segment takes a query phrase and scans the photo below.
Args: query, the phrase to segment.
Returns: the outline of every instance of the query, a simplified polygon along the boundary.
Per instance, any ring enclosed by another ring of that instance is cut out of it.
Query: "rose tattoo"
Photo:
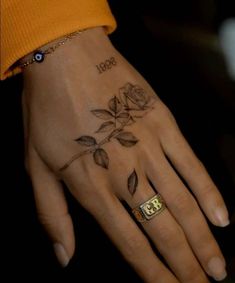
[[[115,139],[124,147],[133,147],[139,140],[131,132],[126,130],[126,128],[136,122],[136,120],[145,116],[149,110],[153,109],[153,105],[156,100],[156,97],[148,95],[142,87],[132,84],[128,82],[124,86],[119,89],[118,95],[116,95],[109,100],[107,109],[97,109],[91,110],[92,114],[103,121],[99,127],[95,132],[97,134],[106,134],[100,141],[93,136],[89,136],[85,135],[81,136],[75,140],[78,144],[86,149],[74,155],[60,170],[61,171],[65,169],[75,160],[86,154],[92,154],[94,162],[98,165],[106,169],[109,167],[109,156],[104,147],[105,144]]]

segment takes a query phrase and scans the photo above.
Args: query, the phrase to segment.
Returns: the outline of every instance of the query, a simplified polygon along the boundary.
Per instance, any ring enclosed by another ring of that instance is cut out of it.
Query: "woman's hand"
[[[74,252],[74,238],[73,227],[60,181],[64,181],[73,195],[88,212],[92,214],[124,256],[145,282],[186,282],[197,283],[209,282],[204,272],[218,280],[226,276],[224,257],[209,229],[201,208],[214,225],[225,226],[229,223],[227,210],[220,194],[201,163],[196,157],[182,135],[171,113],[156,95],[148,84],[125,60],[114,48],[100,27],[86,31],[47,57],[43,64],[33,64],[24,71],[24,88],[23,99],[26,152],[26,166],[32,180],[39,218],[53,241],[56,254],[61,264],[66,267]],[[119,200],[123,200],[133,209],[159,192],[165,201],[167,208],[150,220],[142,223],[143,228],[166,260],[170,270],[161,262],[151,248],[149,242],[137,225],[135,218],[126,211]],[[193,193],[183,183],[178,174],[184,179]]]

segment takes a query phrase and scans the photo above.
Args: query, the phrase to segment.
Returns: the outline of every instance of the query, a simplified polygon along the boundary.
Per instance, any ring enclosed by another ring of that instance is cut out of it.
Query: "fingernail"
[[[217,257],[214,257],[209,261],[208,266],[209,272],[212,277],[217,281],[221,281],[227,276],[227,272],[226,272],[224,263],[221,258]]]
[[[56,243],[52,246],[54,247],[54,251],[58,260],[62,267],[66,267],[68,264],[70,260],[70,259],[64,247],[60,243]]]
[[[228,218],[228,214],[226,209],[224,208],[218,208],[215,210],[215,214],[217,221],[218,225],[222,227],[228,226],[230,223],[229,219]]]

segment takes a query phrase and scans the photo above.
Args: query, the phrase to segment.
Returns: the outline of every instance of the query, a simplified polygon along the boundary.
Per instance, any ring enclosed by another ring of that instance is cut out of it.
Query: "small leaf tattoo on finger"
[[[128,178],[127,184],[128,188],[129,191],[132,196],[135,194],[138,184],[138,177],[136,172],[135,169],[134,170]]]
[[[122,146],[128,148],[135,146],[139,141],[137,137],[130,131],[126,131],[126,127],[130,127],[132,124],[136,123],[137,119],[143,118],[146,114],[154,108],[153,106],[157,99],[157,97],[153,95],[149,95],[142,87],[128,82],[118,90],[118,94],[113,96],[107,103],[107,109],[104,108],[91,110],[91,113],[97,118],[103,120],[99,127],[94,133],[98,135],[104,134],[105,136],[100,140],[90,135],[83,135],[73,141],[77,142],[81,146],[86,147],[86,149],[76,154],[61,168],[58,170],[62,171],[69,167],[72,162],[84,155],[92,153],[95,164],[107,170],[109,166],[109,153],[104,148],[105,144],[115,140]],[[130,181],[137,185],[138,179],[135,171],[133,171]],[[132,185],[129,190],[130,192],[134,193],[136,187]]]

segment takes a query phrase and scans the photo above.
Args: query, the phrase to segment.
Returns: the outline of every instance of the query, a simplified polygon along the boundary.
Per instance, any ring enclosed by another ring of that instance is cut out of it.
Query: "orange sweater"
[[[18,73],[22,70],[16,67],[11,67],[14,63],[27,54],[49,42],[72,32],[82,29],[98,26],[104,26],[108,34],[115,29],[116,25],[115,21],[112,15],[106,0],[30,0],[0,0],[1,4],[0,17],[1,15],[0,36],[0,78],[1,80]]]

